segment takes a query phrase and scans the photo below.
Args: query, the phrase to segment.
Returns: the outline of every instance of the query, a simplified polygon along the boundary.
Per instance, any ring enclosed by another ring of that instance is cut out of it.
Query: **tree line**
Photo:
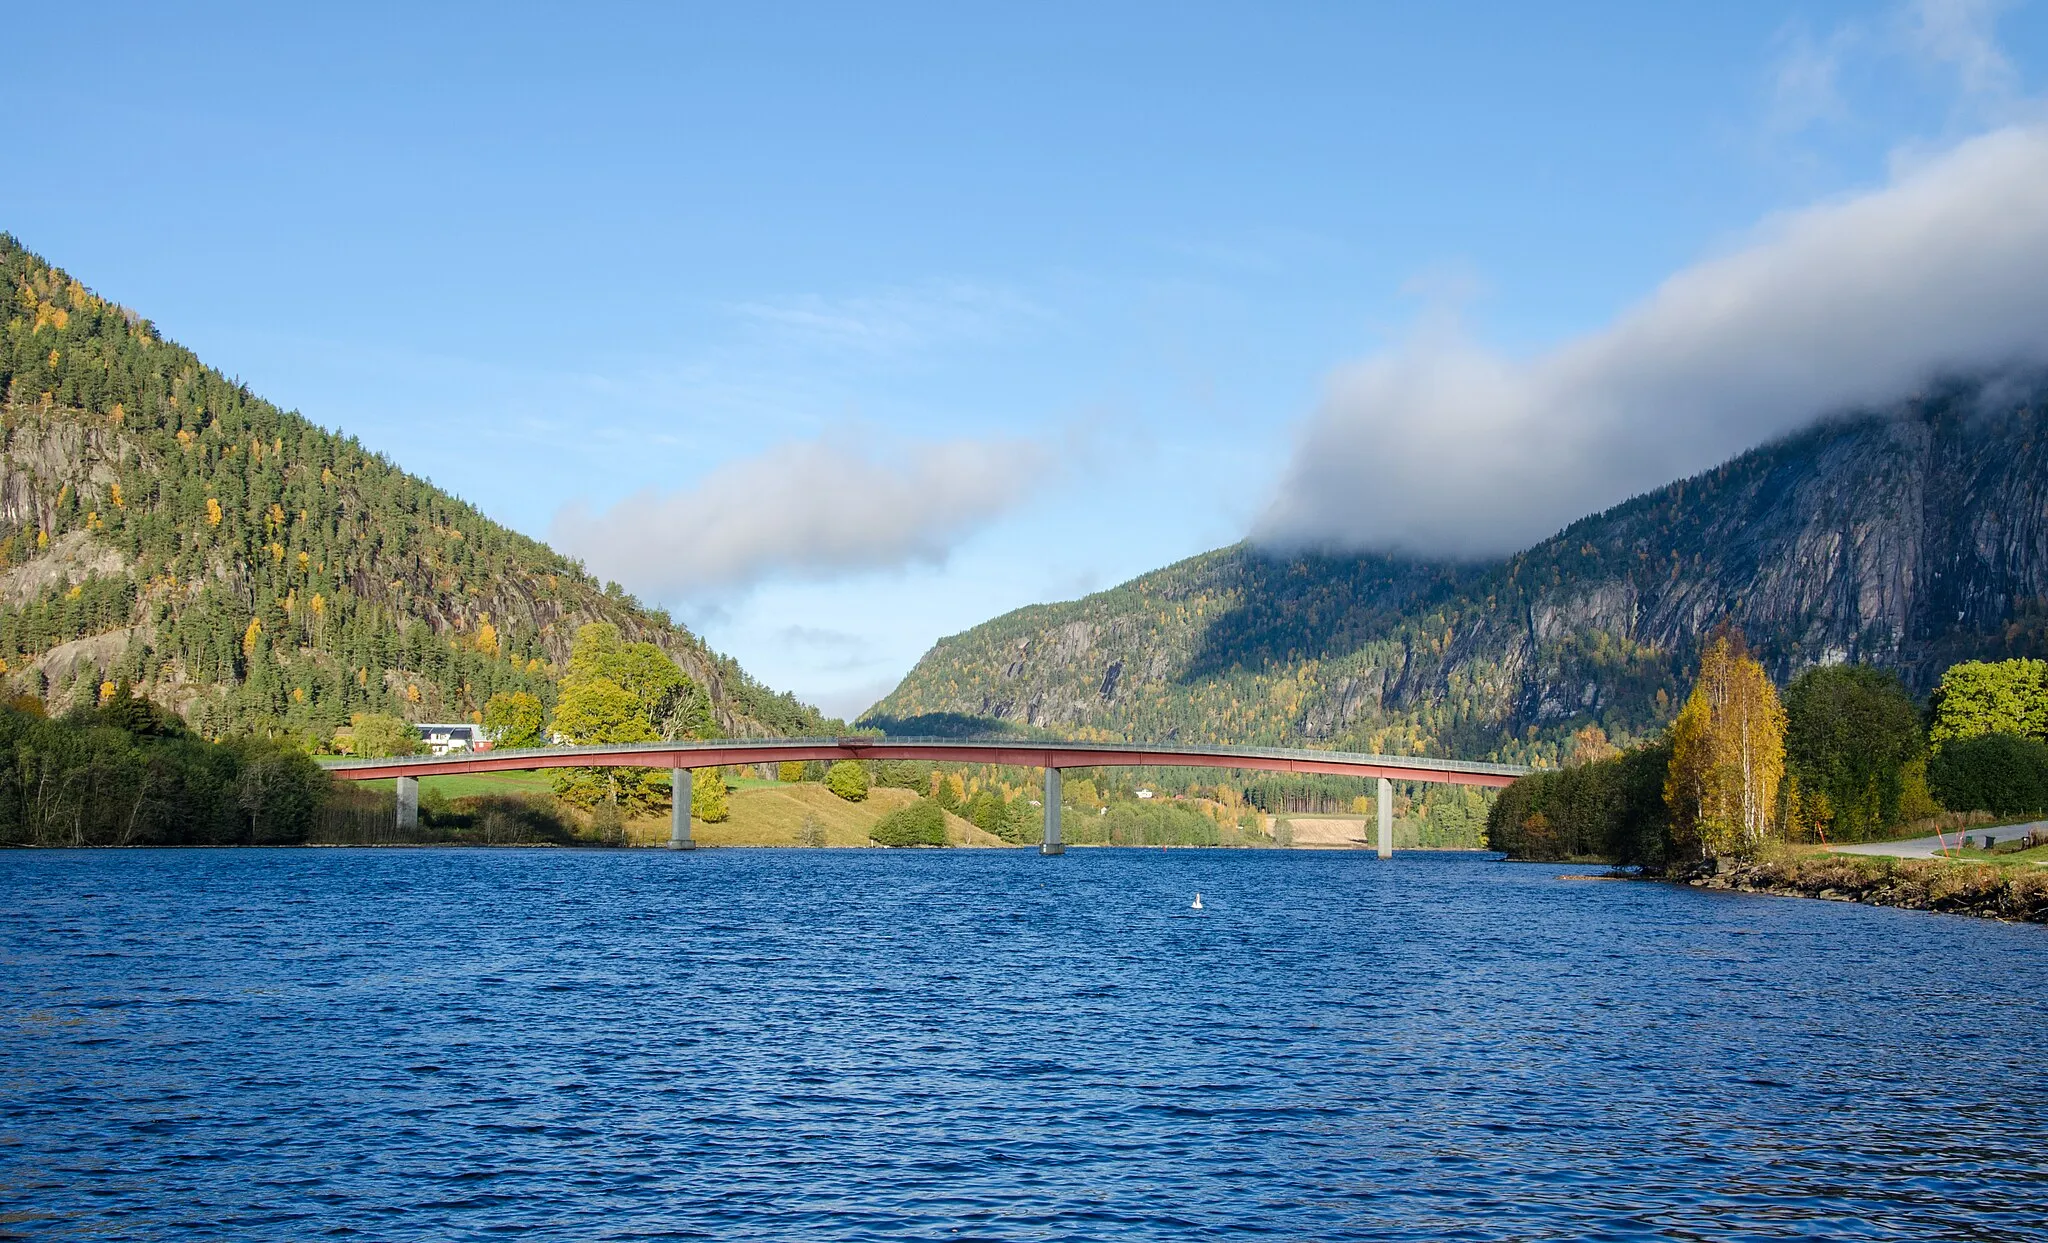
[[[0,844],[23,846],[285,845],[305,842],[330,785],[328,775],[300,750],[274,740],[247,736],[222,745],[198,738],[180,718],[119,685],[101,702],[50,718],[36,699],[22,696],[0,706]]]
[[[1693,689],[1663,733],[1625,750],[1612,746],[1596,726],[1580,730],[1564,767],[1532,773],[1501,793],[1487,817],[1488,843],[1514,857],[1538,859],[1599,858],[1658,869],[1684,868],[1707,859],[1753,856],[1771,841],[1840,842],[1883,838],[1905,825],[1947,812],[1984,812],[2004,818],[2048,813],[2048,662],[2024,659],[1951,665],[1923,707],[1891,672],[1861,664],[1808,668],[1780,692],[1735,631],[1723,628],[1707,645]]]

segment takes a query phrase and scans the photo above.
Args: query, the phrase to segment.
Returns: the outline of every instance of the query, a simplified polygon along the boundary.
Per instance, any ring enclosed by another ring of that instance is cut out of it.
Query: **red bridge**
[[[325,761],[328,771],[341,780],[398,779],[398,816],[403,827],[417,820],[417,778],[424,776],[566,767],[646,767],[671,769],[675,790],[670,848],[690,849],[690,770],[700,767],[793,761],[915,760],[1044,768],[1045,776],[1043,854],[1061,854],[1060,779],[1062,769],[1120,766],[1196,767],[1378,778],[1378,850],[1382,858],[1392,855],[1391,780],[1503,787],[1529,770],[1522,766],[1312,750],[1179,746],[1155,744],[907,738],[899,739],[858,736],[823,739],[736,739],[490,751],[441,756]]]

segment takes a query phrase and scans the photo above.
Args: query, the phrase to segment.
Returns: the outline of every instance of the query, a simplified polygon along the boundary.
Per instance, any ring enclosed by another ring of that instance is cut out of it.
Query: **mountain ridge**
[[[1197,737],[1521,760],[1555,759],[1574,730],[1593,723],[1623,741],[1655,732],[1676,708],[1699,639],[1724,620],[1740,625],[1779,678],[1820,661],[1865,660],[1894,668],[1918,691],[1951,660],[2041,651],[2048,590],[2048,381],[2031,376],[1945,381],[1890,409],[1835,417],[1577,521],[1549,539],[1497,562],[1463,563],[1392,556],[1269,555],[1244,543],[1200,554],[1081,600],[1022,608],[940,641],[863,721],[902,730],[926,714],[947,713],[1085,736]]]
[[[0,671],[10,690],[78,703],[109,680],[125,680],[211,734],[287,731],[318,743],[359,710],[392,711],[413,720],[471,718],[496,691],[529,691],[549,703],[577,625],[602,620],[664,649],[695,682],[718,729],[733,734],[816,732],[831,724],[814,708],[769,690],[661,611],[644,607],[541,542],[514,531],[357,442],[266,401],[161,335],[147,319],[108,301],[0,233]]]

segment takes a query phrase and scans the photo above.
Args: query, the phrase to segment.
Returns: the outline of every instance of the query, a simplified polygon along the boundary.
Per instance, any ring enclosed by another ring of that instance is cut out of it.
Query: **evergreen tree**
[[[257,734],[323,744],[358,711],[420,719],[478,719],[497,693],[526,694],[551,707],[576,627],[592,621],[614,625],[626,647],[628,689],[659,692],[649,717],[664,736],[826,733],[816,711],[768,691],[662,614],[602,589],[579,565],[508,529],[364,448],[257,397],[160,335],[145,319],[103,300],[0,234],[0,447],[19,495],[14,522],[0,523],[0,570],[54,557],[120,569],[62,576],[30,599],[0,607],[0,671],[17,689],[48,690],[41,661],[52,648],[77,639],[127,632],[87,676],[96,685],[127,676],[141,694],[177,704],[190,724],[209,736]],[[678,664],[696,677],[664,682]]]

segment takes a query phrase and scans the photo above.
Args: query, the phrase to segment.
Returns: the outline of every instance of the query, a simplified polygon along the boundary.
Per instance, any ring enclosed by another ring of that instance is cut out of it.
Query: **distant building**
[[[421,723],[415,727],[434,755],[444,755],[452,751],[486,750],[489,746],[480,726],[469,723]]]
[[[1154,798],[1154,792],[1149,789],[1140,789],[1136,791],[1136,798],[1148,800]]]

